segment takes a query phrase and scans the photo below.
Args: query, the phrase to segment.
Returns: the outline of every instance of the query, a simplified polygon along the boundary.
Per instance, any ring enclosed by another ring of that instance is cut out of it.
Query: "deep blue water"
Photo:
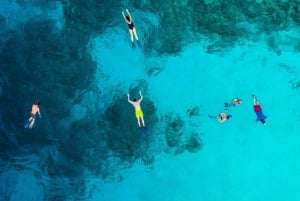
[[[299,161],[300,145],[299,129],[300,49],[300,2],[279,0],[245,1],[236,0],[224,1],[205,0],[195,1],[159,1],[155,0],[119,1],[49,1],[2,0],[0,4],[0,126],[0,201],[38,201],[42,200],[53,201],[101,200],[106,201],[150,201],[154,200],[191,201],[208,201],[299,200],[300,165]],[[146,124],[150,135],[145,138],[140,135],[133,108],[127,101],[127,93],[138,98],[140,89],[144,96],[142,104]],[[121,14],[127,7],[130,11],[142,46],[132,49],[127,26]],[[31,106],[37,100],[41,101],[40,110],[43,118],[37,118],[33,129],[25,129],[24,125],[29,117]],[[250,94],[256,94],[264,112],[268,116],[266,125],[257,123]],[[218,115],[221,111],[231,114],[233,118],[221,124],[216,120],[207,117]],[[226,108],[223,104],[237,97],[242,98],[242,104],[235,107]]]

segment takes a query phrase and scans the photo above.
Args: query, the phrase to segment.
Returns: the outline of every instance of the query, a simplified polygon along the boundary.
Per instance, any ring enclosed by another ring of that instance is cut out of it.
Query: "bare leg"
[[[142,116],[141,119],[143,127],[145,127],[144,118]]]
[[[32,128],[35,122],[35,119],[33,117],[32,120],[30,122],[29,128]]]
[[[141,127],[140,120],[138,116],[137,119],[139,127]]]
[[[139,40],[137,35],[136,30],[137,29],[133,28],[133,33],[137,41],[138,40]]]
[[[129,30],[130,34],[131,42],[133,42],[133,32],[130,28]]]
[[[31,116],[28,121],[31,122],[33,119]]]

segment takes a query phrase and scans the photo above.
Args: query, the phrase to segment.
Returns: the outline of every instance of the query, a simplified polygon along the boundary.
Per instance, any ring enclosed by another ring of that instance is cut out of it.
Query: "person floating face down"
[[[128,15],[126,17],[123,11],[122,12],[123,17],[125,21],[128,25],[130,35],[132,44],[132,47],[135,48],[134,39],[135,36],[135,40],[136,39],[139,46],[141,46],[141,45],[138,38],[135,26],[134,26],[132,18],[130,13],[127,8],[126,11]]]
[[[38,101],[36,102],[32,105],[32,109],[30,115],[30,117],[28,121],[29,122],[29,126],[27,127],[32,128],[34,125],[35,121],[37,114],[38,114],[41,119],[40,108],[39,110],[40,102]]]
[[[232,116],[233,115],[229,115],[225,113],[220,113],[217,117],[218,121],[221,123],[222,123],[231,118]]]
[[[226,102],[225,104],[224,102],[225,107],[227,107],[227,108],[232,106],[236,106],[242,103],[242,100],[239,98],[234,98],[231,102],[231,103]]]
[[[140,97],[140,99],[138,100],[135,98],[134,97],[132,102],[130,99],[130,95],[129,93],[127,94],[128,98],[128,102],[134,106],[135,112],[135,113],[139,127],[141,127],[141,123],[142,121],[142,126],[145,127],[144,119],[143,116],[143,112],[141,108],[140,104],[143,99],[143,97],[141,91],[139,91]]]
[[[266,124],[265,118],[266,120],[267,116],[264,115],[261,107],[259,104],[259,103],[255,95],[252,95],[253,99],[253,104],[254,104],[253,108],[255,113],[256,113],[257,119],[256,117],[256,122],[260,121],[262,124]]]

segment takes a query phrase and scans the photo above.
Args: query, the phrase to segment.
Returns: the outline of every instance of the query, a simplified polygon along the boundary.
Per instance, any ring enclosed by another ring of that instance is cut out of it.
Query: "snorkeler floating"
[[[140,99],[138,100],[135,98],[134,97],[132,102],[130,99],[130,95],[129,93],[127,94],[128,98],[128,102],[133,105],[135,109],[135,113],[138,123],[139,127],[141,127],[141,125],[140,121],[142,121],[142,124],[144,128],[145,126],[143,115],[143,112],[141,108],[140,104],[143,99],[143,97],[141,91],[139,91],[140,97]]]
[[[221,123],[225,122],[225,121],[230,119],[231,117],[232,119],[232,115],[224,113],[220,113],[220,114],[216,116],[212,115],[208,115],[209,118],[216,119]]]
[[[256,114],[257,115],[256,122],[260,121],[262,124],[266,124],[265,118],[266,120],[267,116],[264,115],[261,107],[259,104],[259,103],[255,95],[252,95],[253,101],[254,106],[253,107]]]
[[[232,106],[236,106],[242,103],[242,100],[239,98],[235,98],[230,102],[232,103],[225,102],[224,104],[226,108],[228,108]]]
[[[133,22],[130,12],[129,12],[127,8],[126,11],[128,15],[126,17],[123,11],[122,12],[123,17],[126,23],[128,24],[129,30],[130,35],[132,44],[132,48],[136,48],[135,47],[134,41],[133,34],[137,42],[139,47],[141,47],[141,43],[139,41],[136,31],[136,29]]]
[[[30,114],[30,118],[29,118],[27,123],[25,124],[25,128],[29,128],[31,129],[34,125],[37,113],[41,119],[40,108],[39,110],[40,102],[38,101],[36,102],[32,105],[32,109]]]
[[[226,122],[225,121],[230,119],[230,118],[233,116],[225,113],[220,113],[217,118],[220,123]]]

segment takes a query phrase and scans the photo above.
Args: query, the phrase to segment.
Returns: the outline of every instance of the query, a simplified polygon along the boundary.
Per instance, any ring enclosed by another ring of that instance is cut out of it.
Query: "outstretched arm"
[[[128,9],[126,9],[126,11],[131,19],[132,19],[131,15]]]
[[[134,103],[130,100],[130,96],[128,92],[127,97],[128,95],[128,102],[132,104]]]
[[[140,100],[138,101],[142,101],[143,100],[143,96],[141,91],[139,91],[140,96]]]
[[[126,21],[126,18],[124,12],[122,10],[122,15],[125,21]]]
[[[252,95],[253,99],[253,103],[254,105],[258,105],[259,104],[257,99],[255,95]]]

